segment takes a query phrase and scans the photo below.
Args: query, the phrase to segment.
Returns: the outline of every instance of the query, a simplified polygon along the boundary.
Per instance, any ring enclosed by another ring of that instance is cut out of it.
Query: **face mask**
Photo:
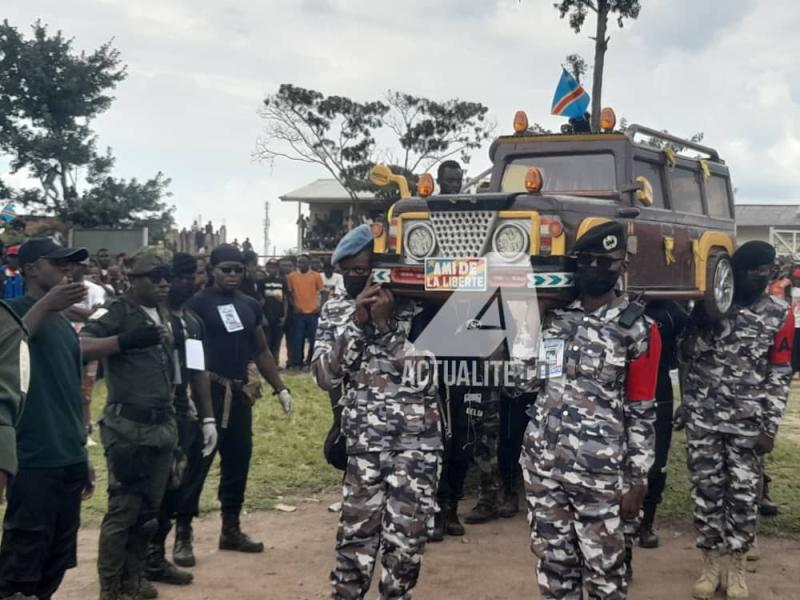
[[[344,285],[349,297],[354,299],[362,292],[365,287],[369,277],[368,275],[355,276],[353,275],[343,275]]]
[[[734,272],[735,277],[734,296],[737,303],[744,306],[751,304],[762,295],[770,280],[768,276],[747,276],[743,273]]]
[[[619,271],[589,267],[579,266],[575,273],[575,285],[578,292],[589,296],[596,297],[601,296],[613,289],[620,275]]]

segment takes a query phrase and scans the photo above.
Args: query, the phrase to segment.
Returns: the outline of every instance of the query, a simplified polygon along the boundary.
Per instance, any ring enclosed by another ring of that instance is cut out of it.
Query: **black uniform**
[[[242,391],[248,377],[248,365],[257,353],[255,335],[263,320],[262,310],[258,302],[238,291],[229,292],[213,287],[201,291],[188,301],[187,307],[198,315],[204,326],[204,341],[206,368],[210,375],[212,402],[219,433],[218,448],[221,458],[220,482],[218,495],[223,515],[238,515],[242,508],[252,452],[252,400]],[[214,453],[205,460],[203,482],[214,459]]]

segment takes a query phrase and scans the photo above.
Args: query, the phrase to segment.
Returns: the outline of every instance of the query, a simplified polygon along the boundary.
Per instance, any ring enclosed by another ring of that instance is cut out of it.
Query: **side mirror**
[[[635,207],[623,207],[618,209],[616,214],[618,218],[623,219],[632,219],[637,218],[640,214],[640,209]]]
[[[394,174],[388,166],[384,165],[375,165],[370,172],[370,179],[372,183],[379,187],[385,187],[392,183],[396,183],[399,189],[401,198],[409,198],[411,195],[407,180],[404,176]]]

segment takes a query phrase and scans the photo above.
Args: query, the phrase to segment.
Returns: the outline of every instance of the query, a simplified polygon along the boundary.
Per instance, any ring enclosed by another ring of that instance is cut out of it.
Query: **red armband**
[[[628,400],[633,402],[654,400],[655,396],[658,377],[658,370],[662,344],[659,330],[657,324],[653,323],[650,329],[649,343],[647,352],[629,364],[627,371],[626,388]]]
[[[785,365],[791,363],[793,341],[795,330],[795,325],[794,316],[791,308],[788,312],[786,320],[775,336],[773,345],[770,350],[769,359],[770,364],[775,365]]]

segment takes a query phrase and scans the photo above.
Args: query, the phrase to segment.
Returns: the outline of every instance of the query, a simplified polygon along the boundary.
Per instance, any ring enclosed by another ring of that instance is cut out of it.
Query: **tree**
[[[553,5],[559,12],[562,19],[568,16],[570,26],[576,33],[580,33],[584,25],[590,10],[597,14],[596,35],[592,38],[595,42],[595,50],[592,95],[591,125],[593,131],[599,130],[599,122],[602,105],[601,99],[605,56],[610,39],[607,35],[608,21],[610,16],[616,15],[618,25],[621,28],[625,19],[637,19],[641,9],[640,0],[561,0]]]
[[[580,83],[583,76],[587,71],[588,67],[585,61],[581,55],[576,53],[568,55],[565,59],[573,76]]]
[[[352,199],[357,200],[361,191],[378,191],[369,181],[369,170],[378,162],[394,164],[395,171],[409,175],[420,169],[426,170],[443,160],[455,156],[468,164],[471,152],[490,137],[494,126],[486,121],[487,108],[482,104],[455,99],[439,102],[389,90],[384,101],[359,102],[340,96],[326,96],[320,92],[283,83],[276,94],[267,96],[259,113],[266,123],[264,132],[257,142],[255,158],[270,162],[280,158],[321,166],[346,189]],[[391,145],[379,147],[375,134],[385,126],[395,135]],[[391,198],[397,195],[396,190],[380,194]]]
[[[20,203],[74,224],[111,227],[156,223],[160,226],[173,224],[172,211],[165,203],[169,181],[162,173],[143,183],[114,179],[111,174],[114,161],[110,148],[103,154],[98,153],[96,137],[90,126],[93,119],[109,109],[114,99],[111,93],[126,76],[126,68],[121,63],[119,52],[109,42],[90,53],[74,51],[72,39],[66,39],[60,31],[52,35],[39,20],[32,27],[33,35],[29,40],[5,20],[0,27],[0,151],[10,157],[10,173],[25,172],[38,186],[10,192],[11,196]]]

